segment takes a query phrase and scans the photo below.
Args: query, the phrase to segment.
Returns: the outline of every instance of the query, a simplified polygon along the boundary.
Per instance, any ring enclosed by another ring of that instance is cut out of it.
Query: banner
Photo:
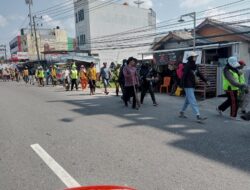
[[[187,63],[189,61],[187,60],[190,55],[193,51],[186,51],[184,52],[183,63]],[[196,64],[201,64],[202,58],[202,51],[196,51],[194,52],[198,54],[198,56],[196,62]]]
[[[154,55],[154,62],[159,65],[177,64],[182,61],[183,56],[183,52],[177,51],[179,52],[172,52],[156,53]]]

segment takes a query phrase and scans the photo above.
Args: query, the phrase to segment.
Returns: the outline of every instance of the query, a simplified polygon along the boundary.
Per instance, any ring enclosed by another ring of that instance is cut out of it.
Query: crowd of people
[[[98,76],[94,62],[87,68],[82,64],[78,69],[75,63],[73,63],[62,71],[62,83],[66,91],[77,89],[80,84],[83,91],[89,87],[91,96],[96,94],[97,81],[102,81],[105,95],[109,94],[108,90],[112,83],[114,86],[116,96],[119,96],[120,90],[121,88],[121,98],[127,108],[130,103],[133,109],[139,109],[144,102],[146,94],[149,93],[154,107],[158,105],[155,95],[155,87],[160,81],[160,76],[151,63],[142,63],[138,69],[138,62],[136,58],[131,57],[126,60],[125,58],[122,64],[117,64],[111,63],[109,67],[106,62],[103,65]],[[224,69],[223,74],[223,88],[226,93],[227,100],[216,108],[217,112],[221,115],[230,107],[231,108],[230,117],[234,120],[240,120],[237,118],[238,110],[241,109],[242,119],[246,120],[250,120],[250,114],[247,110],[249,99],[250,69],[244,69],[246,65],[244,61],[238,61],[236,57],[230,57],[227,64]],[[177,70],[177,74],[179,79],[174,88],[177,89],[183,89],[185,96],[184,102],[179,114],[179,118],[187,118],[185,113],[189,105],[190,105],[196,117],[198,123],[208,119],[201,116],[195,94],[195,90],[197,83],[199,77],[208,87],[211,83],[200,73],[196,63],[197,55],[194,51],[190,55],[186,64],[179,64],[179,68]],[[41,65],[37,69],[25,67],[21,73],[17,69],[11,70],[4,69],[1,73],[3,80],[13,80],[20,81],[21,76],[27,85],[29,83],[33,85],[37,82],[39,87],[43,87],[51,82],[52,86],[56,86],[58,82],[57,72],[58,68],[54,65],[46,69],[45,71]]]

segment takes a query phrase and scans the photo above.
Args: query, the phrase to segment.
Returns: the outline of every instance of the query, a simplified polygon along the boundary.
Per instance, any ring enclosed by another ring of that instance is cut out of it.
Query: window
[[[79,12],[78,10],[78,20],[79,22],[84,20],[84,10],[82,8]]]
[[[84,45],[85,43],[85,39],[86,41],[85,37],[86,36],[82,34],[81,36],[80,34],[80,45]]]
[[[75,13],[75,22],[78,23],[78,13]]]

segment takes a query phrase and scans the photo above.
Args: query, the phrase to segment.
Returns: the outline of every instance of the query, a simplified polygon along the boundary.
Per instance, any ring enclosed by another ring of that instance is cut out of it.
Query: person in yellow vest
[[[96,82],[97,77],[96,72],[95,64],[92,62],[90,66],[90,67],[87,72],[87,76],[89,81],[90,93],[90,95],[94,95],[95,94]]]
[[[75,85],[76,90],[78,90],[78,86],[77,82],[78,76],[78,71],[77,71],[75,63],[72,65],[71,73],[70,71],[71,83],[71,92],[74,88]]]
[[[40,88],[42,86],[44,86],[44,75],[45,77],[44,71],[42,67],[43,66],[40,66],[38,67],[37,76]]]
[[[86,89],[88,83],[87,76],[86,77],[87,73],[86,68],[85,69],[84,65],[82,65],[80,71],[79,75],[80,77],[81,82],[82,90]]]
[[[23,79],[27,85],[29,78],[29,71],[27,65],[23,71]]]
[[[55,86],[56,86],[57,82],[57,67],[58,66],[54,65],[51,70],[51,71],[52,85]]]
[[[227,97],[227,100],[218,107],[217,110],[220,115],[230,107],[231,109],[230,115],[232,120],[238,120],[237,117],[239,105],[238,104],[238,100],[239,92],[242,90],[247,89],[247,85],[241,81],[242,79],[239,70],[240,65],[236,57],[231,57],[228,59],[228,63],[225,67],[223,71],[223,88],[226,93]]]

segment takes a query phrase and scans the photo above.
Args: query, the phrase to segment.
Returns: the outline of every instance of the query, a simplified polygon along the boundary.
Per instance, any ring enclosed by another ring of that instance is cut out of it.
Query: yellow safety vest
[[[231,89],[231,90],[235,91],[239,90],[239,88],[235,86],[232,85],[226,78],[224,74],[223,75],[223,90],[227,91],[227,90]],[[241,84],[242,84],[240,80],[241,77],[235,72],[234,72],[230,70],[228,70],[232,73],[234,80],[235,78],[235,81]]]
[[[72,70],[71,73],[71,78],[73,79],[77,79],[78,78],[78,74],[77,70]]]

